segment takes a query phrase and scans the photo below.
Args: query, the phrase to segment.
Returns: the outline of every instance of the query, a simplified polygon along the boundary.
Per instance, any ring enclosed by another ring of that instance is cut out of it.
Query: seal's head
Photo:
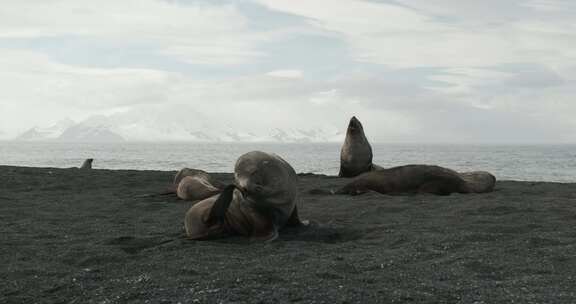
[[[354,134],[363,133],[363,127],[360,121],[354,116],[350,119],[349,124],[347,130],[347,134]]]
[[[496,181],[496,177],[490,173],[485,171],[474,171],[472,172],[463,172],[459,174],[462,179],[466,181],[469,191],[473,193],[486,193],[494,191]]]
[[[268,184],[273,183],[278,177],[276,167],[278,166],[276,162],[272,161],[271,157],[269,154],[259,151],[253,151],[245,154],[239,158],[235,166],[235,180],[237,188],[245,194],[248,195],[255,196],[262,195]]]

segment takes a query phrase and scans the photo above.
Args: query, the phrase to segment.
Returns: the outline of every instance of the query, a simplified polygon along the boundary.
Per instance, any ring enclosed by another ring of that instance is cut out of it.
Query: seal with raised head
[[[341,148],[339,177],[352,177],[371,171],[381,169],[380,167],[373,165],[372,161],[373,157],[372,149],[365,135],[363,127],[360,121],[354,116],[350,120],[347,128],[346,135],[342,148]]]
[[[190,208],[185,217],[185,227],[187,236],[192,239],[207,239],[226,235],[237,234],[249,237],[254,240],[271,241],[278,237],[278,230],[286,226],[294,226],[302,224],[299,219],[296,205],[298,192],[297,187],[297,176],[293,168],[279,156],[259,151],[254,151],[242,155],[236,162],[234,173],[235,182],[224,189],[220,194],[201,201]]]
[[[92,169],[93,158],[89,158],[85,160],[81,166],[80,169]]]
[[[448,195],[452,193],[469,193],[471,190],[467,183],[456,171],[438,166],[428,165],[407,165],[368,172],[360,175],[343,187],[335,192],[337,194],[360,194],[370,191],[374,191],[385,194],[426,193],[441,195]]]

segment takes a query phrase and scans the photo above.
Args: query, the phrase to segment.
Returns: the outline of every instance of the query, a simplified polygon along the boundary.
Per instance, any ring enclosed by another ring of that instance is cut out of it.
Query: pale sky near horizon
[[[211,119],[223,120],[235,128],[304,128],[308,126],[331,126],[344,129],[350,116],[358,115],[373,141],[493,143],[576,143],[576,2],[567,0],[442,0],[308,0],[204,0],[0,0],[0,137],[16,134],[34,125],[46,126],[67,117],[79,122],[89,117],[156,107],[193,110]]]

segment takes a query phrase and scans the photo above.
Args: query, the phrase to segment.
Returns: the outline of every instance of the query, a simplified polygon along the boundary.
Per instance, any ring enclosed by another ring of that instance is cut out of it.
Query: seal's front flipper
[[[260,223],[259,227],[254,227],[250,240],[254,242],[271,242],[278,238],[279,235],[277,227],[270,221]]]
[[[295,206],[290,216],[285,225],[287,227],[297,227],[306,225],[306,224],[302,222],[299,218],[297,206]]]
[[[218,198],[214,203],[206,220],[206,224],[213,224],[220,223],[220,224],[224,222],[226,213],[231,202],[233,198],[233,194],[235,189],[236,189],[235,185],[230,185],[225,187],[221,194],[220,194]]]
[[[250,218],[250,225],[251,223],[250,232],[250,240],[260,242],[270,242],[276,239],[279,235],[277,226],[274,222],[273,218],[254,212]]]

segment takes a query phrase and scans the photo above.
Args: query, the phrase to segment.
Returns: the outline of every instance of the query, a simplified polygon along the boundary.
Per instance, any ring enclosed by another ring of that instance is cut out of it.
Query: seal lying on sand
[[[258,151],[253,151],[243,155],[237,160],[234,171],[235,183],[226,187],[221,194],[206,199],[192,206],[186,214],[185,219],[185,227],[187,236],[192,239],[205,239],[234,234],[248,236],[255,240],[270,241],[277,238],[279,229],[286,226],[302,225],[298,217],[296,203],[298,191],[297,186],[297,176],[293,168],[285,161],[277,155]]]
[[[492,191],[495,183],[495,177],[487,172],[473,172],[465,173],[464,177],[457,172],[449,169],[438,166],[426,165],[408,165],[368,172],[357,177],[351,182],[335,192],[337,194],[360,194],[369,191],[374,191],[385,194],[420,193],[428,193],[440,195],[448,195],[452,193],[475,193]]]
[[[182,168],[182,169],[178,171],[174,177],[173,181],[173,185],[177,187],[181,180],[186,177],[189,176],[199,176],[204,178],[208,180],[212,183],[217,182],[213,180],[212,180],[211,176],[205,171],[204,170],[188,168]]]
[[[492,192],[495,186],[496,180],[495,176],[488,172],[484,171],[475,171],[471,172],[459,172],[460,177],[466,181],[468,185],[470,192],[477,193],[485,193]]]
[[[363,127],[360,121],[353,115],[349,122],[344,143],[341,149],[339,177],[353,177],[368,171],[381,169],[380,167],[372,164],[373,155],[372,153],[372,149],[364,133]]]
[[[140,197],[150,197],[170,195],[175,195],[179,198],[184,200],[195,201],[204,199],[220,192],[224,187],[224,185],[218,181],[213,179],[207,172],[198,169],[184,168],[179,170],[175,176],[171,185],[167,187],[167,189],[159,193],[141,195]]]
[[[201,200],[215,195],[221,192],[222,190],[214,185],[210,182],[210,178],[208,174],[199,174],[191,176],[186,176],[182,178],[178,184],[176,192],[178,198],[183,200],[194,201]]]
[[[85,160],[81,166],[80,169],[92,169],[93,158],[89,158]]]
[[[175,175],[172,187],[173,190],[180,199],[184,200],[195,201],[207,198],[221,192],[224,187],[223,184],[215,180],[205,171],[197,169],[183,168]]]
[[[210,174],[205,171],[198,169],[187,168],[183,168],[178,171],[174,177],[171,187],[167,190],[173,193],[177,193],[180,186],[181,181],[189,177],[193,177],[203,183],[207,184],[211,187],[217,188],[221,190],[225,187],[220,181],[214,180]]]

